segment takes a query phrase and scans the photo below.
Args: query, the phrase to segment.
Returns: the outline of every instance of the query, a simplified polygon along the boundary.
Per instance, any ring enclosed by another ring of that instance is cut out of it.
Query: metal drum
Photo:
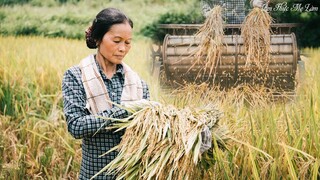
[[[257,79],[252,72],[258,68],[254,65],[245,65],[246,61],[246,57],[243,44],[243,38],[239,35],[225,35],[223,41],[224,45],[222,51],[221,60],[217,65],[215,72],[215,76],[208,74],[203,74],[202,77],[198,77],[200,69],[203,67],[204,62],[193,65],[196,59],[193,55],[199,44],[199,40],[193,35],[173,35],[167,34],[163,41],[162,54],[163,68],[168,81],[180,83],[189,82],[201,83],[202,82],[216,83],[223,87],[233,87],[243,83],[256,84],[262,84],[267,87],[285,90],[293,90],[295,86],[295,77],[299,56],[299,52],[295,36],[292,32],[291,34],[277,34],[271,35],[271,62],[269,63],[267,73]],[[209,70],[205,71],[209,73]]]

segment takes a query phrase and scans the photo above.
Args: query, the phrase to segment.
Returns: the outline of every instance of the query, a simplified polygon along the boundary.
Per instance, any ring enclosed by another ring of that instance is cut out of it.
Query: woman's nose
[[[122,43],[120,43],[119,46],[119,48],[118,48],[120,52],[124,52],[126,48],[124,44]]]

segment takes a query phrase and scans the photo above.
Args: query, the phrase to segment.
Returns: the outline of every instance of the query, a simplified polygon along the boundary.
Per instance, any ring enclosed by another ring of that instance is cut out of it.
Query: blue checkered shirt
[[[86,94],[81,78],[81,71],[79,66],[73,66],[65,72],[62,83],[62,90],[64,101],[64,112],[67,120],[68,130],[72,136],[78,139],[82,139],[82,159],[79,179],[89,179],[97,173],[117,156],[117,152],[112,152],[102,157],[98,157],[105,153],[115,146],[119,144],[124,131],[118,132],[117,133],[103,128],[111,125],[111,121],[99,118],[97,116],[119,118],[125,118],[127,115],[127,111],[115,106],[110,109],[104,111],[95,116],[91,114],[86,107]],[[117,65],[117,70],[115,75],[110,79],[107,78],[103,72],[102,69],[96,61],[100,73],[108,91],[110,100],[120,105],[120,101],[124,83],[124,74],[122,65]],[[142,80],[143,90],[143,99],[150,99],[149,91],[146,83]],[[95,179],[115,179],[115,176],[108,176],[101,174]]]
[[[219,5],[223,7],[224,11],[223,12],[223,16],[227,24],[241,24],[245,18],[245,0],[201,0],[201,4],[202,12],[207,18],[209,12],[215,5]]]

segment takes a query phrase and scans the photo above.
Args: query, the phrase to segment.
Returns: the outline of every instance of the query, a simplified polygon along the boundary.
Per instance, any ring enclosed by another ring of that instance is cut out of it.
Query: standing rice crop
[[[202,139],[201,133],[205,126],[210,128],[214,131],[220,134],[213,133],[214,137],[220,135],[224,135],[218,125],[221,113],[215,106],[208,106],[204,108],[192,109],[187,107],[182,109],[178,109],[171,105],[166,106],[160,105],[147,107],[133,114],[125,120],[120,120],[113,126],[118,130],[127,129],[119,145],[109,151],[117,150],[119,153],[117,157],[103,169],[100,172],[106,171],[108,173],[117,174],[117,179],[193,179],[206,176],[209,176],[200,162],[202,155],[200,150]],[[217,137],[218,144],[222,146],[222,137]],[[209,158],[208,161],[213,160]]]
[[[272,18],[267,11],[261,8],[254,8],[246,17],[242,25],[241,32],[244,41],[244,45],[246,57],[246,66],[254,65],[260,70],[265,71],[268,67],[270,61],[271,55],[270,57],[271,47],[271,31],[270,26],[272,22]]]
[[[207,18],[204,23],[196,34],[195,37],[200,40],[200,42],[197,49],[193,55],[196,57],[196,61],[194,63],[190,68],[191,70],[196,64],[201,64],[204,66],[200,70],[198,74],[197,78],[207,74],[211,77],[215,75],[215,71],[217,66],[221,59],[222,48],[223,44],[223,37],[224,33],[223,29],[222,6],[214,6],[210,12]],[[209,73],[206,71],[209,70]]]

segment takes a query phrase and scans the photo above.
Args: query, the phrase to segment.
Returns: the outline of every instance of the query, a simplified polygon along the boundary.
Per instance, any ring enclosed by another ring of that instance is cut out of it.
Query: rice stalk
[[[259,177],[261,176],[259,175],[257,166],[255,158],[256,158],[253,154],[250,148],[249,151],[249,158],[251,163],[252,169],[252,173],[253,179],[260,179]]]
[[[319,169],[320,169],[319,160],[317,160],[314,164],[312,168],[312,179],[316,179],[319,178],[320,174]]]
[[[287,160],[288,165],[287,169],[288,167],[289,174],[291,179],[298,179],[296,172],[297,172],[292,161],[295,159],[292,158],[292,154],[289,154],[289,153],[286,147],[284,147],[284,150],[285,160]]]
[[[200,40],[198,47],[194,53],[191,53],[191,55],[196,57],[196,59],[192,66],[188,69],[190,70],[196,65],[200,65],[203,67],[199,71],[196,79],[208,75],[208,80],[211,76],[215,77],[215,72],[218,65],[221,59],[222,50],[223,44],[223,39],[224,33],[223,28],[222,7],[218,5],[213,7],[209,13],[209,15],[203,24],[195,35],[195,38]],[[206,71],[209,70],[209,72]]]
[[[257,72],[263,71],[264,73],[267,69],[271,58],[270,52],[271,54],[271,30],[270,26],[272,22],[272,18],[267,11],[261,8],[254,8],[246,17],[242,25],[241,30],[241,34],[243,38],[246,57],[246,67],[253,67],[250,65],[254,65],[258,68]]]
[[[108,174],[117,174],[117,179],[193,179],[205,176],[202,166],[201,156],[209,152],[200,153],[201,139],[201,132],[205,126],[211,128],[218,144],[224,144],[224,137],[218,137],[218,135],[226,136],[226,129],[219,129],[218,123],[222,114],[214,105],[208,105],[203,108],[199,108],[195,109],[187,107],[179,109],[171,105],[166,106],[160,105],[158,106],[150,106],[136,112],[126,119],[128,122],[120,121],[115,123],[115,127],[127,128],[122,138],[120,144],[110,151],[116,150],[119,152],[117,157],[100,171],[99,174],[105,171]],[[213,161],[213,159],[208,159],[208,161]]]

